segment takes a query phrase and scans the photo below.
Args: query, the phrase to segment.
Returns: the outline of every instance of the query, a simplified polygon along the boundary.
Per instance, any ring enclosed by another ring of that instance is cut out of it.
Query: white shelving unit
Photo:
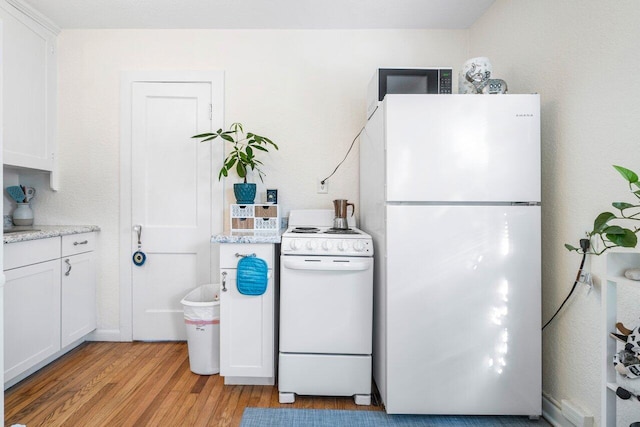
[[[623,252],[611,252],[606,255],[606,277],[602,284],[602,295],[601,299],[602,307],[602,334],[604,341],[602,358],[602,394],[601,401],[602,425],[609,427],[616,427],[616,403],[617,375],[612,362],[613,357],[618,350],[616,341],[608,335],[615,330],[615,325],[618,320],[617,309],[617,301],[618,287],[631,286],[640,289],[640,282],[627,279],[623,274],[626,269],[640,267],[640,252],[634,251],[627,251]]]

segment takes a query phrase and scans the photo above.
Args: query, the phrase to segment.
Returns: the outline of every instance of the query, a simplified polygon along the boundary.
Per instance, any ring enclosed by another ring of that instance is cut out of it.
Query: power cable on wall
[[[366,127],[362,127],[361,129],[355,137],[352,142],[347,152],[342,160],[336,167],[330,175],[320,181],[321,185],[324,185],[327,180],[332,177],[347,158],[351,151],[356,141],[364,130],[365,128]]]
[[[578,270],[576,278],[572,287],[569,293],[560,306],[556,311],[549,321],[547,321],[542,328],[543,331],[554,319],[559,313],[574,292],[580,279],[589,247],[590,247],[590,243],[589,239],[581,239],[580,244],[583,254],[579,269]]]

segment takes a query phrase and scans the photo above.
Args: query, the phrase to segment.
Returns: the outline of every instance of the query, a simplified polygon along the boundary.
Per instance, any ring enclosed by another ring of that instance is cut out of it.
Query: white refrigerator
[[[541,290],[540,103],[538,95],[387,95],[367,124],[360,141],[360,228],[372,235],[375,249],[373,377],[389,414],[521,415],[536,416],[541,415]]]

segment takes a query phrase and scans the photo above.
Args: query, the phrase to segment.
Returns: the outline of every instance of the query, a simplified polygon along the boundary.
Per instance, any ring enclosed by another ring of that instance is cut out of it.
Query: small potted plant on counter
[[[228,130],[224,131],[221,129],[214,133],[205,133],[192,136],[192,138],[199,139],[203,142],[211,141],[219,137],[225,141],[231,143],[232,147],[231,151],[225,159],[218,175],[219,180],[228,176],[230,171],[235,170],[238,176],[243,179],[243,183],[234,183],[234,192],[237,204],[253,204],[256,192],[256,183],[247,183],[247,174],[249,170],[257,172],[262,183],[264,174],[260,167],[263,163],[256,158],[256,151],[268,152],[270,147],[278,151],[278,146],[268,138],[249,132],[245,134],[242,123],[233,123]]]

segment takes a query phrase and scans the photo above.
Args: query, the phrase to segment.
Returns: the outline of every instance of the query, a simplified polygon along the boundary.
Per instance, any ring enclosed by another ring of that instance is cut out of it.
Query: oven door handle
[[[309,259],[296,259],[286,258],[283,262],[284,268],[295,270],[305,270],[328,271],[365,271],[369,269],[371,265],[370,259],[362,260],[345,260],[345,261]]]

